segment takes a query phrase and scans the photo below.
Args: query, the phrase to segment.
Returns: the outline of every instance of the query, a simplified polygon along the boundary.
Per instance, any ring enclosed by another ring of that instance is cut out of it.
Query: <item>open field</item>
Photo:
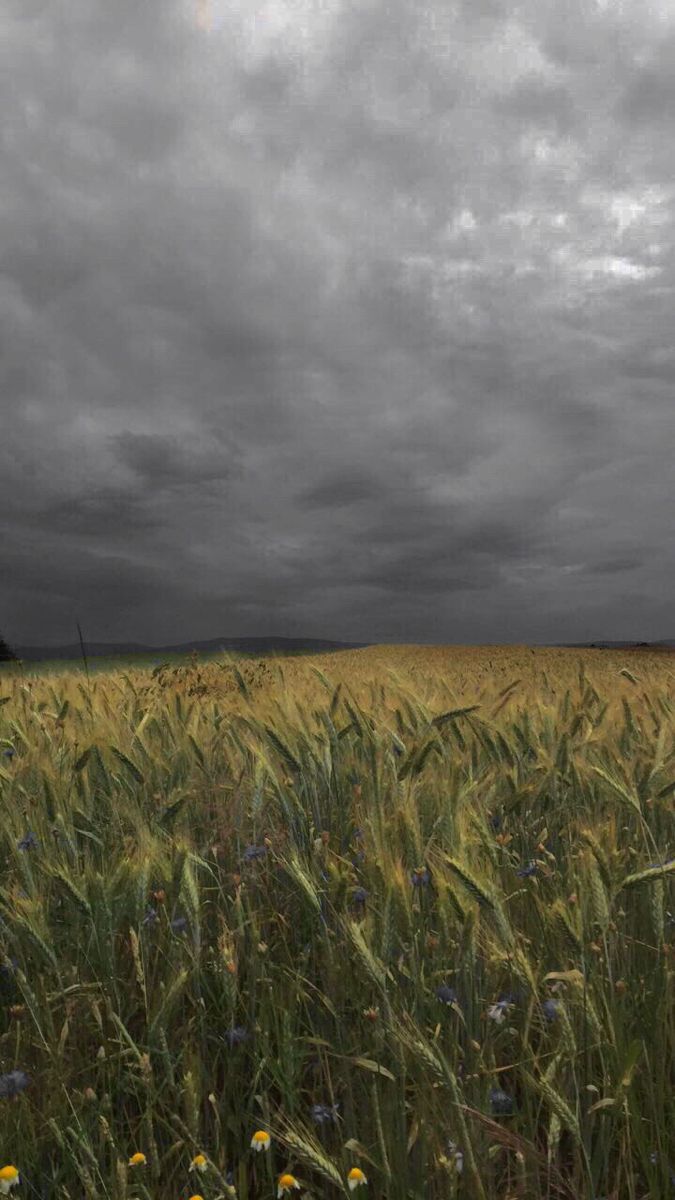
[[[675,656],[672,651],[497,647],[387,646],[285,659],[186,659],[150,666],[0,670],[0,1162],[20,1169],[18,1196],[163,1200],[274,1197],[286,1171],[301,1184],[289,1194],[319,1198],[349,1195],[348,1171],[358,1167],[367,1180],[354,1195],[402,1200],[666,1199],[674,1194],[675,964]],[[270,1133],[270,1149],[251,1149],[254,1131]],[[206,1157],[204,1172],[189,1168],[198,1153]]]

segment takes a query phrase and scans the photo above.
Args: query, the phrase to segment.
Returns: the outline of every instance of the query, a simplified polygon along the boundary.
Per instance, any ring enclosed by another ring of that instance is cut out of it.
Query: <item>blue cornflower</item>
[[[514,1110],[514,1100],[505,1092],[499,1088],[492,1088],[489,1095],[492,1112],[495,1115],[511,1115]]]
[[[267,853],[267,846],[258,846],[253,844],[248,846],[247,846],[243,853],[243,861],[250,862],[264,858]]]
[[[536,862],[533,860],[525,867],[521,868],[516,872],[518,877],[529,877],[535,875],[538,869]]]
[[[30,830],[17,844],[19,850],[26,851],[30,849],[37,849],[39,846],[39,842],[34,831]]]
[[[495,832],[499,832],[502,826],[502,819],[501,814],[495,813],[490,816],[490,824],[492,828]]]
[[[356,868],[365,861],[366,856],[364,850],[360,849],[355,851],[352,857],[352,863]]]
[[[170,926],[173,932],[178,933],[183,932],[187,927],[187,919],[183,916],[179,916],[171,920]]]
[[[547,1021],[552,1022],[556,1020],[559,1014],[559,1001],[550,997],[549,999],[545,1000],[542,1006],[543,1015]]]
[[[442,1003],[446,1005],[458,1004],[458,998],[454,989],[447,984],[443,984],[438,987],[436,991],[436,998]]]
[[[321,1125],[328,1122],[335,1122],[337,1118],[339,1104],[329,1105],[315,1103],[311,1108],[311,1112],[312,1120],[317,1124]]]
[[[428,887],[430,882],[430,873],[427,868],[415,868],[411,875],[411,882],[414,887]]]
[[[248,1040],[249,1035],[247,1029],[242,1026],[232,1026],[224,1035],[230,1046],[232,1049],[235,1045],[239,1045]]]
[[[148,904],[145,915],[142,921],[142,926],[154,926],[160,919],[157,910]]]
[[[9,747],[3,750],[3,754],[5,757],[10,758],[14,757],[16,752],[13,747]]]
[[[352,903],[356,906],[365,906],[368,896],[368,892],[366,888],[362,886],[356,888],[352,896]]]
[[[229,1187],[234,1187],[234,1173],[231,1169],[227,1171],[225,1178],[226,1185]]]
[[[17,1095],[28,1087],[31,1081],[30,1077],[23,1071],[18,1068],[9,1073],[0,1075],[0,1098],[12,1098]]]
[[[488,1010],[487,1015],[489,1019],[494,1020],[497,1024],[501,1024],[506,1019],[509,1010],[513,1005],[512,997],[502,997],[493,1005]]]

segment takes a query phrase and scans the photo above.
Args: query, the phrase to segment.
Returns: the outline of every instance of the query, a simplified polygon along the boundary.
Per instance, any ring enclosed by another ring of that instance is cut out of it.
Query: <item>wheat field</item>
[[[0,1190],[27,1197],[132,1200],[356,1196],[404,1200],[648,1200],[662,1200],[675,1192],[674,1114],[675,1046],[675,741],[672,652],[525,647],[381,646],[320,655],[254,660],[229,656],[83,671],[81,665],[0,671]]]

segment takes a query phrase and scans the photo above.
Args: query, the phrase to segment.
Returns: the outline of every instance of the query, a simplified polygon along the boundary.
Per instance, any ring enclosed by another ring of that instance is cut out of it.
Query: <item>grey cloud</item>
[[[214,31],[199,31],[193,9],[174,0],[105,5],[84,0],[7,0],[7,35],[0,50],[0,100],[6,113],[0,242],[0,384],[8,403],[0,443],[0,522],[6,554],[1,630],[10,641],[72,640],[71,613],[78,610],[89,636],[152,641],[271,632],[387,640],[515,640],[669,636],[665,597],[675,575],[667,524],[672,414],[673,153],[664,130],[672,104],[673,27],[651,6],[492,0],[418,6],[410,0],[343,6],[279,3],[255,29],[245,0],[212,0]]]
[[[78,496],[54,502],[49,508],[23,516],[24,525],[38,531],[45,537],[82,537],[98,539],[102,542],[133,539],[144,533],[149,533],[161,527],[161,521],[146,509],[146,497],[129,495],[127,490],[109,487],[86,492]]]
[[[345,471],[302,490],[297,499],[301,506],[311,508],[337,508],[354,504],[364,500],[373,500],[382,494],[381,486],[375,478],[364,473]]]
[[[594,564],[590,568],[595,574],[606,575],[622,574],[629,571],[635,570],[643,565],[643,560],[641,556],[636,555],[632,556],[619,557],[602,562]]]
[[[508,115],[519,121],[524,121],[536,127],[546,126],[554,129],[560,137],[570,133],[575,129],[578,119],[577,107],[568,89],[560,84],[553,84],[548,80],[533,73],[520,79],[508,93],[495,98],[493,102],[500,113]]]
[[[628,82],[625,86],[617,107],[619,118],[635,125],[655,128],[671,124],[675,115],[675,82],[673,75],[675,64],[675,34],[671,34],[659,43],[647,64],[634,69]]]
[[[131,469],[147,484],[155,488],[187,483],[194,484],[205,481],[224,480],[231,476],[226,454],[222,452],[200,454],[190,442],[185,446],[177,436],[138,434],[127,432],[108,438],[121,464]]]

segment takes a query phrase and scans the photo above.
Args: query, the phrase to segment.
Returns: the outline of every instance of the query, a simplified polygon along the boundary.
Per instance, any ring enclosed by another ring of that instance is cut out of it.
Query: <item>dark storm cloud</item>
[[[301,506],[311,508],[330,508],[348,506],[363,500],[376,499],[381,493],[381,486],[375,478],[364,471],[362,474],[344,471],[303,490],[296,498]]]
[[[74,613],[91,640],[165,641],[269,633],[390,641],[571,640],[671,636],[671,508],[673,231],[675,26],[670,1],[466,0],[458,4],[337,0],[118,0],[6,0],[0,68],[3,174],[0,250],[0,385],[7,404],[0,441],[3,634],[15,643],[72,641]]]
[[[512,89],[505,96],[495,97],[493,103],[500,113],[511,117],[519,121],[526,121],[532,126],[552,129],[560,136],[571,133],[582,115],[578,111],[573,97],[567,87],[559,84],[554,85],[534,72],[518,81]]]
[[[109,439],[121,464],[128,467],[153,489],[185,483],[197,485],[202,482],[228,479],[230,473],[228,463],[222,448],[203,455],[189,442],[174,436],[147,434],[134,434],[126,432]]]
[[[109,487],[100,489],[93,488],[79,496],[55,502],[48,511],[24,515],[24,522],[45,536],[57,538],[70,534],[103,541],[133,538],[142,532],[149,533],[159,528],[162,523],[145,510],[145,497],[132,496],[124,489]]]

